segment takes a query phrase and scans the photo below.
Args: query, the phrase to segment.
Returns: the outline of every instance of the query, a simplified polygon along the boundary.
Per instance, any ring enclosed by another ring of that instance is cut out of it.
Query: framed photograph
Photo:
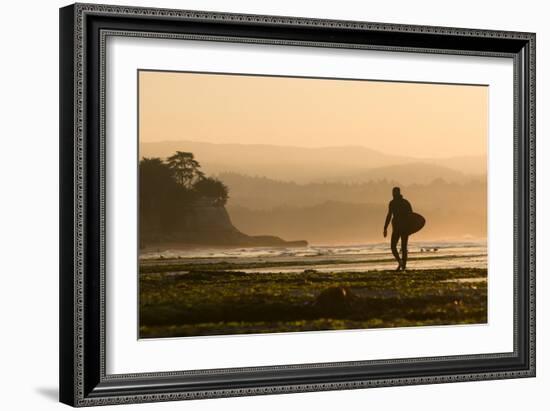
[[[60,9],[60,211],[61,215],[60,298],[60,401],[81,406],[528,377],[535,376],[535,34],[531,33],[82,4]]]

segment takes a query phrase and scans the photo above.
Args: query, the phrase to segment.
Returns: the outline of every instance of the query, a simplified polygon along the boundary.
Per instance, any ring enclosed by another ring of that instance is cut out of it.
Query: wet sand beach
[[[486,252],[483,246],[461,245],[459,252],[456,247],[441,248],[436,252],[412,251],[407,272],[394,271],[395,262],[388,253],[374,246],[367,250],[350,247],[330,253],[316,250],[287,251],[279,250],[216,250],[217,256],[205,255],[214,251],[195,251],[187,256],[148,258],[140,260],[140,338],[150,338],[330,330],[465,324],[483,324],[487,322],[487,283]],[[238,254],[232,256],[223,253]]]

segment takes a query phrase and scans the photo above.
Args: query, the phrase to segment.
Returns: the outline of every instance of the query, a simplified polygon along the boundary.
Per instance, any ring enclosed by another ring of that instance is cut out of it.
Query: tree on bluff
[[[169,230],[174,216],[181,202],[182,196],[186,194],[182,192],[182,187],[178,185],[173,177],[172,171],[164,161],[159,158],[143,158],[140,162],[140,166],[139,170],[140,176],[139,202],[140,204],[140,228],[144,233],[163,232]]]
[[[167,158],[167,162],[168,166],[172,171],[174,178],[178,184],[188,189],[193,188],[194,184],[201,180],[205,177],[203,172],[200,169],[200,163],[194,159],[193,153],[188,152],[176,151],[175,154]]]
[[[195,191],[199,197],[203,197],[212,198],[215,204],[221,206],[225,205],[228,199],[228,187],[221,181],[217,179],[213,178],[205,177],[196,182],[193,187]]]
[[[143,158],[140,162],[140,191],[139,189],[141,243],[145,244],[152,240],[168,236],[182,228],[178,225],[183,221],[182,217],[199,198],[207,198],[213,201],[215,205],[224,206],[228,198],[228,188],[223,182],[217,179],[208,177],[201,171],[199,162],[194,159],[193,153],[181,152],[179,151],[164,161],[159,158]]]

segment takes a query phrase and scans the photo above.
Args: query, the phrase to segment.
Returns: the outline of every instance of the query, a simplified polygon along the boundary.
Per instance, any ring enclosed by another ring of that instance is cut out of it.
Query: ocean
[[[180,250],[160,250],[140,254],[140,260],[145,264],[161,264],[176,259],[182,262],[197,263],[209,263],[230,262],[234,263],[263,262],[262,268],[241,269],[237,271],[252,272],[300,272],[306,270],[315,270],[319,272],[328,272],[384,270],[395,268],[396,264],[391,253],[389,242],[382,243],[351,245],[313,245],[306,247],[287,248],[283,247],[269,247],[231,248],[215,247],[191,248]],[[487,268],[487,242],[467,242],[449,241],[427,242],[409,242],[409,258],[407,269],[483,268]],[[273,268],[267,265],[273,261]],[[284,262],[284,266],[277,266]]]

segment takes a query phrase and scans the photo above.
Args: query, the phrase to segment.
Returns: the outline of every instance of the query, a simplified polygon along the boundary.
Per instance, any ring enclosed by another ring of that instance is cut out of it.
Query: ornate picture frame
[[[74,4],[60,10],[60,278],[60,401],[73,406],[84,406],[361,388],[529,377],[535,377],[535,34],[531,33],[269,16],[84,4]],[[106,41],[113,37],[209,41],[237,44],[251,44],[407,53],[418,53],[451,56],[476,56],[492,59],[509,59],[513,65],[513,173],[513,217],[509,223],[513,230],[513,347],[510,352],[491,352],[407,358],[357,359],[350,361],[284,364],[223,368],[192,369],[131,373],[107,373],[106,358],[110,355],[107,343],[107,282],[106,261],[109,257],[105,242],[109,218],[106,214],[106,148],[108,113],[106,98],[110,86],[106,64]]]

